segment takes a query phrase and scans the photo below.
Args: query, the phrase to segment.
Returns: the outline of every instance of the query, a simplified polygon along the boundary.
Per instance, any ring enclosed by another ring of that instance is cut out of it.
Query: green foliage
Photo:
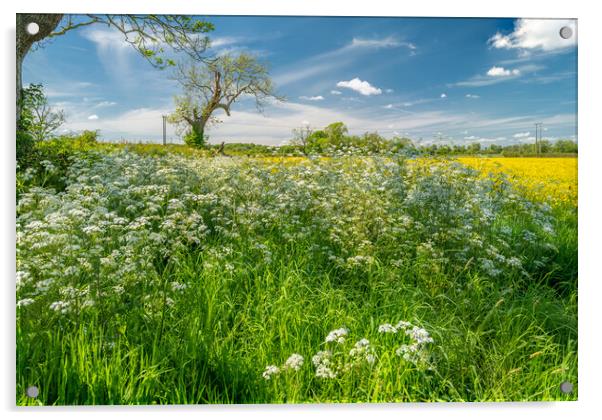
[[[18,168],[26,168],[30,166],[34,163],[36,158],[34,154],[35,146],[35,142],[32,136],[25,130],[21,129],[17,129],[16,134],[16,157]]]
[[[19,162],[17,174],[18,194],[27,190],[32,186],[40,186],[53,188],[58,191],[62,191],[66,187],[64,177],[74,158],[90,156],[90,152],[106,150],[110,150],[112,145],[102,145],[97,142],[98,132],[87,130],[78,135],[65,135],[41,142],[31,142],[27,153]]]
[[[31,84],[26,88],[22,90],[22,105],[20,117],[19,128],[25,131],[31,135],[35,141],[42,141],[48,138],[63,124],[65,119],[62,111],[53,109],[49,104],[41,84]]]
[[[21,112],[19,124],[19,128],[27,132],[30,131],[34,123],[34,108],[46,100],[43,90],[43,86],[40,84],[31,84],[22,90],[21,102]]]
[[[207,143],[208,139],[201,130],[196,130],[193,128],[187,131],[183,138],[185,144],[191,147],[200,148],[204,148]]]
[[[17,273],[18,278],[16,404],[169,404],[238,403],[576,400],[578,394],[561,394],[559,384],[567,380],[577,384],[577,341],[576,212],[569,206],[552,209],[517,194],[503,179],[484,180],[474,171],[446,161],[394,161],[388,157],[305,159],[298,165],[270,163],[271,159],[205,159],[201,152],[185,146],[117,145],[103,152],[99,144],[82,140],[77,148],[91,147],[95,158],[75,158],[66,169],[53,168],[68,186],[62,193],[38,188],[20,196],[17,208]],[[359,339],[367,338],[377,354],[374,365],[353,367],[334,378],[317,378],[312,356],[327,349],[344,359]],[[435,341],[428,348],[428,363],[414,363],[391,351],[406,341],[404,335],[379,333],[380,324],[402,320],[424,327]],[[261,377],[267,365],[282,365],[293,352],[306,358],[302,366],[266,380]],[[328,332],[344,326],[349,332],[345,343],[325,343]],[[33,384],[40,388],[39,399],[26,398],[25,389]],[[79,140],[62,139],[65,149]]]

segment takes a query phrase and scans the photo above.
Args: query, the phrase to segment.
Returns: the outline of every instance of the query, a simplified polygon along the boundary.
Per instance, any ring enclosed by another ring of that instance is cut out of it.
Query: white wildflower
[[[387,323],[380,325],[378,328],[378,332],[381,333],[392,333],[394,334],[398,332],[397,328],[392,325],[388,323]]]
[[[348,330],[344,328],[340,328],[329,332],[325,339],[326,342],[336,342],[340,344],[345,342],[345,338],[348,334]]]
[[[69,302],[61,301],[56,301],[51,304],[49,308],[52,310],[59,312],[63,314],[67,313],[69,310],[70,303]]]
[[[332,352],[327,350],[328,351],[320,351],[313,356],[312,359],[312,363],[316,366],[323,364],[328,364],[330,363],[330,359],[332,356]]]
[[[316,370],[315,376],[319,378],[330,379],[336,378],[336,372],[334,371],[329,367],[325,365],[319,365]]]
[[[294,353],[287,359],[283,367],[283,369],[291,369],[297,371],[300,369],[304,362],[304,359],[302,355]]]
[[[269,380],[274,376],[278,375],[280,373],[280,369],[276,366],[272,365],[268,365],[265,370],[262,374],[262,376],[265,380]]]
[[[349,351],[349,355],[354,358],[359,359],[363,358],[365,360],[370,364],[372,364],[375,362],[376,358],[374,351],[371,345],[370,347],[370,342],[366,338],[362,338],[362,339],[355,343],[354,347]]]
[[[413,327],[413,324],[409,322],[405,321],[402,320],[397,323],[395,327],[399,330],[406,330]]]
[[[425,329],[417,327],[413,327],[412,330],[410,330],[406,331],[406,334],[410,336],[415,342],[419,344],[428,343],[432,343],[434,340],[431,338],[429,333]]]
[[[16,305],[18,308],[21,307],[27,306],[33,303],[34,303],[34,299],[29,298],[26,298],[19,300]]]

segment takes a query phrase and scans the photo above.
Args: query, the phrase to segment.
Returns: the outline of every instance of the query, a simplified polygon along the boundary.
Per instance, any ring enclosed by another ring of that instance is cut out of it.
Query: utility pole
[[[540,123],[535,123],[535,130],[536,128],[535,135],[535,143],[536,155],[539,156],[540,152],[540,143],[541,139],[542,125],[544,123],[538,122]]]
[[[162,116],[163,124],[163,144],[165,147],[166,143],[166,124],[167,116],[165,115]]]

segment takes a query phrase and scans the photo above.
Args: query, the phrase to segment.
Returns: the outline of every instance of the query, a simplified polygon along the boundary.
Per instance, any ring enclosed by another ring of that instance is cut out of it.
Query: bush
[[[112,145],[100,145],[97,141],[98,131],[85,131],[78,135],[64,135],[50,140],[37,142],[26,132],[19,130],[17,134],[17,148],[18,170],[17,177],[21,182],[20,190],[25,191],[31,186],[41,186],[54,188],[58,191],[62,191],[65,187],[64,178],[71,163],[76,156],[83,157],[90,157],[89,151],[104,149],[111,149]]]
[[[202,148],[206,145],[208,138],[201,133],[194,130],[190,130],[184,135],[183,139],[186,145],[191,147]]]
[[[25,168],[29,167],[33,164],[35,160],[34,158],[35,142],[32,136],[24,130],[18,129],[16,133],[16,156],[17,164],[19,168]]]

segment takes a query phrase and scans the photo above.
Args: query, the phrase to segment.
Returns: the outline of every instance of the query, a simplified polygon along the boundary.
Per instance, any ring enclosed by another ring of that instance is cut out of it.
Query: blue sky
[[[253,53],[268,64],[278,93],[286,97],[286,102],[270,104],[259,114],[249,99],[234,105],[231,117],[218,113],[221,123],[209,128],[210,142],[250,142],[279,145],[291,138],[291,130],[302,125],[320,128],[334,121],[343,121],[354,135],[375,130],[386,137],[406,136],[423,143],[466,143],[475,142],[505,144],[533,141],[534,123],[543,121],[546,139],[577,138],[577,73],[576,22],[567,20],[307,17],[207,17],[217,28],[210,35],[212,41],[211,54]],[[24,61],[24,83],[43,83],[52,104],[65,110],[68,120],[63,130],[100,129],[102,137],[107,140],[160,141],[162,134],[161,115],[173,111],[173,96],[179,93],[178,85],[169,78],[170,71],[153,69],[116,31],[101,25],[94,25],[73,31],[30,53]],[[559,28],[571,26],[575,34],[569,41],[559,37]],[[167,134],[173,142],[179,141],[176,130],[170,126]]]

